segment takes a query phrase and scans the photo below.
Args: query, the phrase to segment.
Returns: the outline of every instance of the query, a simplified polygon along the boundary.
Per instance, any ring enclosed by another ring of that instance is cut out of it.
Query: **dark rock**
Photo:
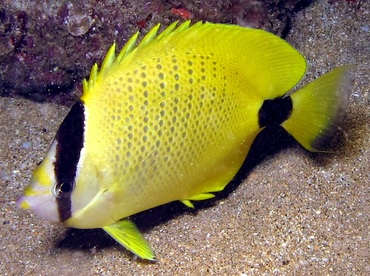
[[[158,0],[148,1],[101,1],[93,0],[80,2],[60,1],[48,2],[37,0],[21,5],[18,1],[6,1],[0,4],[0,96],[24,97],[38,101],[52,101],[67,105],[72,103],[81,92],[80,85],[82,79],[88,77],[90,69],[95,62],[100,63],[112,42],[116,41],[119,48],[123,46],[128,37],[138,30],[145,32],[155,24],[160,22],[165,26],[174,21],[189,18],[195,21],[200,20],[238,24],[246,26],[263,28],[281,35],[286,35],[291,26],[290,19],[295,13],[308,5],[312,1],[306,0],[271,0],[267,1],[259,0],[199,0],[187,1],[185,5],[182,1],[162,1]]]

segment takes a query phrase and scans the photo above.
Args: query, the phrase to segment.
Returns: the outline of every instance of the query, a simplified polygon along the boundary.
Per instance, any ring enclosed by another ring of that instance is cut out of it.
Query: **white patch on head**
[[[58,141],[54,140],[49,150],[41,164],[36,168],[32,176],[30,185],[26,189],[24,193],[17,201],[17,205],[22,208],[29,210],[33,213],[38,216],[46,219],[50,221],[58,222],[60,221],[57,202],[54,193],[52,192],[55,186],[56,182],[54,171],[54,166],[57,142]]]
[[[58,212],[57,205],[55,198],[48,195],[28,196],[24,196],[23,194],[17,201],[17,205],[21,207],[24,206],[29,206],[28,209],[33,213],[38,216],[50,221],[54,222],[58,222],[60,221]]]

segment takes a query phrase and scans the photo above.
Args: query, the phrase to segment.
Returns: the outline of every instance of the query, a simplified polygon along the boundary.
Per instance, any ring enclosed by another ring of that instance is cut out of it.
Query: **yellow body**
[[[346,66],[336,69],[293,94],[288,93],[302,78],[306,69],[306,62],[303,56],[282,39],[265,31],[235,26],[199,22],[191,26],[189,21],[176,27],[176,22],[157,36],[159,25],[155,26],[136,47],[137,33],[130,39],[116,58],[115,45],[111,47],[100,70],[94,65],[88,81],[84,80],[84,92],[81,98],[82,105],[74,107],[63,123],[45,159],[35,171],[30,184],[17,204],[50,220],[63,222],[67,226],[78,228],[102,228],[124,246],[142,258],[154,260],[154,254],[133,223],[124,218],[139,212],[176,200],[192,207],[191,200],[203,200],[213,197],[212,192],[223,190],[240,168],[257,134],[274,118],[264,117],[272,101],[284,103],[281,124],[306,149],[314,151],[318,142],[338,125],[343,118],[348,93],[344,92]],[[83,121],[83,130],[67,135],[70,123],[73,130],[75,114],[79,115],[75,122]],[[68,145],[68,139],[73,137],[82,133],[81,147]],[[68,177],[64,177],[63,163],[59,162],[61,157],[77,161],[64,170]],[[62,145],[78,150],[77,155],[61,154]],[[278,116],[280,105],[271,105]],[[63,178],[73,180],[65,185]]]
[[[105,193],[104,200],[99,206],[95,201],[66,222],[72,227],[101,227],[138,212],[176,200],[196,199],[199,195],[222,190],[233,177],[242,164],[253,141],[259,130],[257,113],[266,98],[283,94],[297,83],[305,72],[305,59],[281,39],[261,30],[247,29],[238,27],[208,24],[199,24],[189,29],[177,30],[169,35],[151,42],[150,47],[139,47],[120,62],[114,62],[106,73],[102,72],[91,85],[87,86],[82,97],[88,116],[86,128],[85,156],[89,165],[81,168],[81,178],[85,179],[87,175],[96,175],[101,193]],[[86,187],[77,185],[73,196],[78,199],[85,198]],[[277,45],[266,45],[265,40],[271,39]],[[278,61],[268,66],[264,63],[271,60]],[[102,220],[96,221],[96,215],[101,213]],[[255,55],[257,49],[262,55]],[[256,70],[261,74],[256,76]]]

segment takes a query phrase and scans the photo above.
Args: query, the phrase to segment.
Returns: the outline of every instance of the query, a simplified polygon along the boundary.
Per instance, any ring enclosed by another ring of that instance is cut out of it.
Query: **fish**
[[[140,258],[152,261],[157,260],[153,249],[130,218],[134,214],[174,201],[180,201],[190,208],[194,208],[194,202],[212,198],[230,182],[241,167],[256,136],[265,128],[280,125],[304,148],[312,152],[321,152],[323,144],[337,131],[345,116],[349,95],[348,64],[338,67],[299,89],[293,90],[306,73],[307,65],[305,57],[283,39],[264,30],[217,23],[186,21],[180,24],[176,21],[159,33],[160,24],[155,25],[138,43],[139,32],[134,34],[117,55],[115,42],[109,49],[100,69],[94,64],[88,79],[83,79],[83,94],[72,107],[59,128],[43,160],[34,170],[29,185],[17,201],[18,206],[52,222],[61,223],[67,227],[86,229],[101,228],[120,244]]]

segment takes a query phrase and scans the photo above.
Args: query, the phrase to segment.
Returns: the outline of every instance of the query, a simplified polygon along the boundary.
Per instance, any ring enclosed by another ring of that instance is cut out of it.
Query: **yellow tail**
[[[288,120],[281,124],[302,146],[311,151],[320,151],[320,144],[334,133],[343,120],[348,103],[349,91],[349,81],[346,72],[351,68],[350,64],[337,68],[319,78],[301,89],[290,95],[293,103],[293,108],[290,116]]]

